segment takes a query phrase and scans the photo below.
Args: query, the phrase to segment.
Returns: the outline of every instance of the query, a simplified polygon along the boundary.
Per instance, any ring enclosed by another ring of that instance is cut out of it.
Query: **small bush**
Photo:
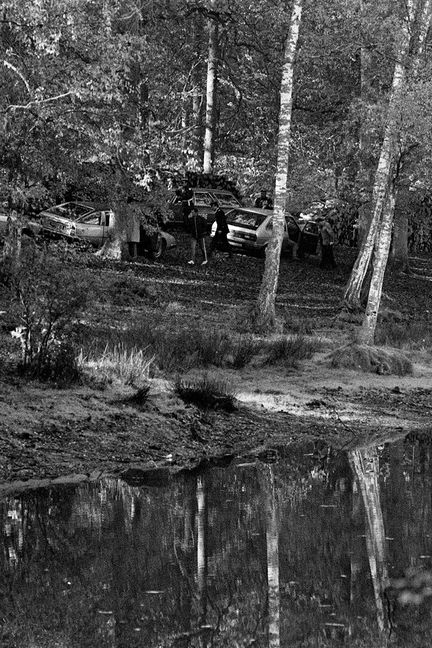
[[[142,349],[133,349],[129,350],[119,345],[112,348],[106,347],[101,356],[86,356],[81,352],[78,362],[80,367],[99,381],[106,384],[111,382],[115,379],[120,379],[125,385],[140,386],[146,384],[149,378],[150,367],[154,359]]]
[[[60,247],[40,249],[33,245],[23,248],[18,261],[10,267],[7,285],[9,291],[11,303],[9,318],[18,323],[12,335],[21,345],[21,359],[18,366],[23,372],[39,379],[71,382],[77,378],[78,371],[72,344],[75,324],[80,313],[87,303],[90,285],[85,275],[75,268],[72,275],[67,255]]]
[[[387,375],[394,374],[402,376],[413,373],[413,366],[410,360],[398,350],[385,350],[380,348],[356,344],[349,344],[333,352],[330,356],[331,367],[338,368],[359,369],[365,372]]]
[[[132,395],[124,400],[123,402],[137,408],[141,408],[147,403],[149,395],[150,389],[150,384],[146,384],[141,387]]]
[[[235,408],[235,395],[229,383],[217,377],[213,377],[207,373],[199,377],[191,379],[187,379],[177,378],[175,385],[176,392],[183,401],[193,404],[204,409],[221,409],[232,412]]]
[[[233,361],[233,368],[240,369],[245,367],[260,350],[261,343],[256,340],[250,335],[243,336],[240,336],[237,340],[232,343],[232,350],[231,350]]]
[[[273,364],[282,363],[286,366],[291,367],[297,367],[300,361],[312,357],[313,353],[319,348],[319,340],[308,338],[303,335],[299,334],[297,335],[284,337],[273,341],[269,344],[268,349],[267,364]]]

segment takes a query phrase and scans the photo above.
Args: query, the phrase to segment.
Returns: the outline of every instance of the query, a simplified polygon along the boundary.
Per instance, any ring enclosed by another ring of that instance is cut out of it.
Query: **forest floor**
[[[273,457],[281,447],[307,439],[331,444],[338,448],[383,441],[410,433],[432,432],[432,262],[426,257],[411,258],[412,274],[386,277],[382,307],[391,315],[381,323],[378,337],[388,345],[400,346],[413,363],[413,374],[406,376],[372,374],[358,370],[333,368],[329,359],[331,352],[353,339],[356,323],[338,318],[343,292],[356,252],[342,247],[336,250],[338,269],[326,271],[319,268],[318,259],[311,257],[303,261],[282,259],[277,300],[278,313],[288,322],[287,334],[301,333],[317,342],[313,356],[288,367],[282,362],[271,365],[255,359],[239,370],[228,364],[204,370],[232,385],[237,397],[235,411],[201,409],[180,399],[174,388],[177,371],[152,367],[149,397],[141,406],[129,401],[135,390],[118,379],[102,385],[88,380],[62,390],[48,383],[26,380],[11,369],[11,360],[19,352],[6,324],[8,306],[6,294],[0,295],[0,317],[4,319],[0,334],[2,368],[0,372],[0,490],[64,480],[94,478],[102,474],[121,474],[148,469],[176,470],[230,457]],[[78,265],[91,279],[94,291],[91,303],[83,314],[88,338],[103,338],[104,331],[119,332],[156,316],[168,326],[197,327],[211,331],[241,331],[248,324],[240,318],[257,299],[264,263],[262,259],[235,254],[231,260],[218,253],[206,267],[187,265],[189,249],[185,237],[179,234],[178,247],[159,262],[144,261],[115,263],[102,261],[85,252]],[[182,378],[204,374],[203,368],[184,369]],[[72,262],[71,279],[75,276]]]

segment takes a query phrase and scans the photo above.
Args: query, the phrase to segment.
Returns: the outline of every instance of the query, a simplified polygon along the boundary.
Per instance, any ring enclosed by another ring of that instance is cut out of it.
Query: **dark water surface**
[[[0,645],[4,648],[66,648],[211,647],[310,647],[356,646],[364,648],[390,645],[425,648],[432,645],[431,595],[432,591],[432,515],[431,506],[432,460],[428,439],[408,438],[395,443],[349,452],[336,452],[323,444],[303,446],[277,453],[271,462],[238,463],[193,474],[183,474],[160,485],[138,485],[112,479],[78,485],[38,489],[0,499],[1,548],[0,557]]]

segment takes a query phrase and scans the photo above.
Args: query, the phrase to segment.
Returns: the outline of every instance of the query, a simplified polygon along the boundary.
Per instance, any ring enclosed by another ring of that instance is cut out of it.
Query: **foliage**
[[[359,370],[371,373],[377,373],[383,375],[395,374],[401,376],[413,373],[413,363],[403,354],[397,350],[388,350],[377,347],[356,344],[354,343],[342,347],[333,351],[330,355],[330,365],[334,368],[343,368]]]
[[[11,300],[9,316],[15,327],[11,335],[20,342],[21,356],[20,368],[27,374],[43,379],[65,382],[77,379],[78,373],[73,346],[73,331],[81,310],[85,307],[89,294],[89,278],[77,269],[71,278],[70,269],[64,264],[68,251],[61,248],[47,247],[41,250],[34,245],[23,247],[19,263],[3,269],[3,280],[6,280]]]

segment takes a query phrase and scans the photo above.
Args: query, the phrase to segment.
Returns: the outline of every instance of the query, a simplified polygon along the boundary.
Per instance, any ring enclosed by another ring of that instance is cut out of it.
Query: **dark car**
[[[211,204],[215,202],[226,211],[241,205],[240,201],[232,192],[220,189],[204,188],[192,188],[193,193],[192,204],[197,207],[199,214],[206,219],[209,229],[214,221],[215,207]],[[184,225],[183,214],[183,203],[175,193],[169,201],[170,212],[172,215],[168,222],[169,225]]]

